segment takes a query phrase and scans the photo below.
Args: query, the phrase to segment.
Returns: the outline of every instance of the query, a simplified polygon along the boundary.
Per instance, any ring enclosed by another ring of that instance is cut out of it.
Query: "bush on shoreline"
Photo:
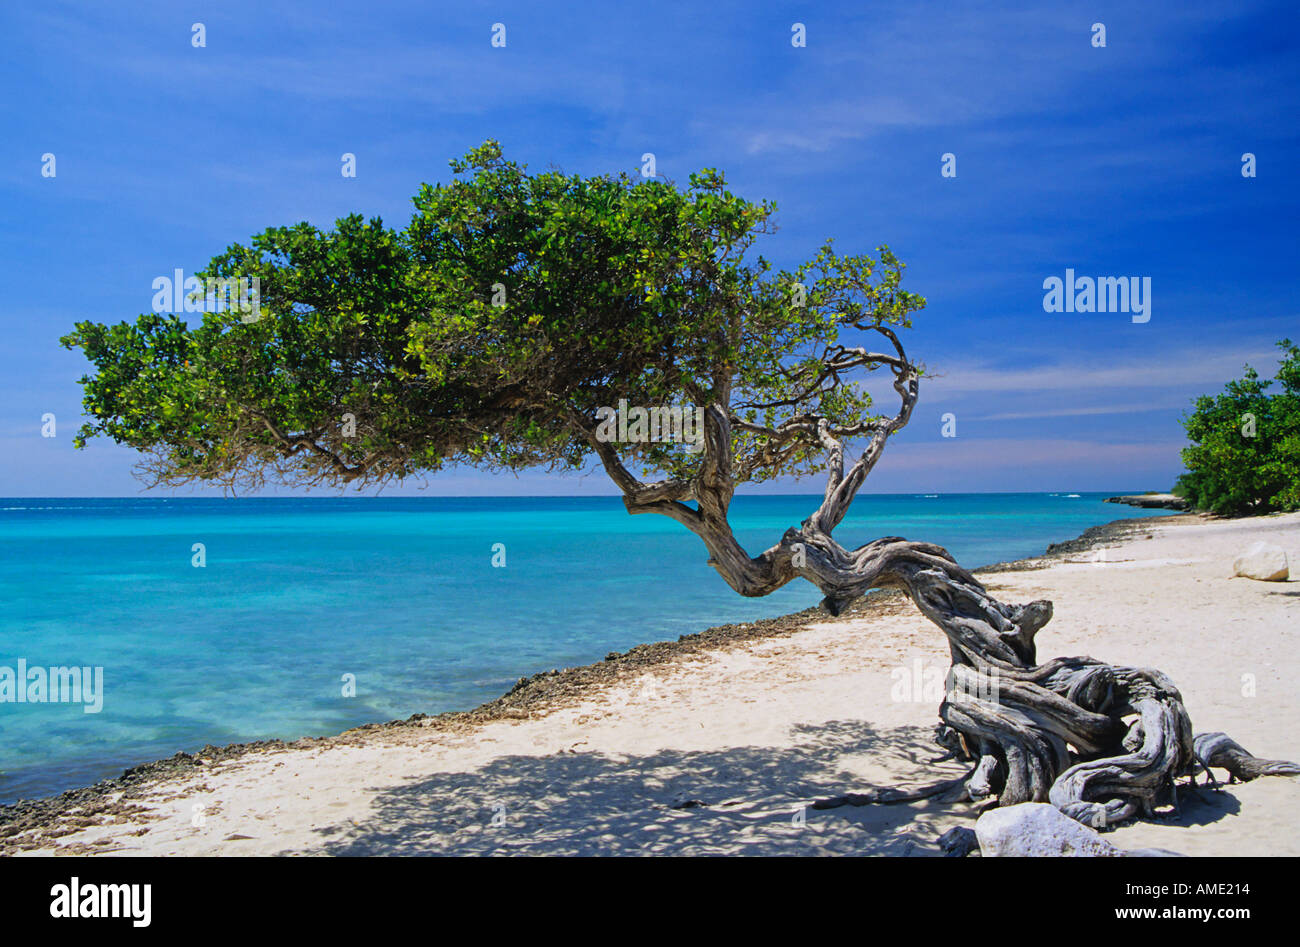
[[[1300,509],[1300,347],[1285,339],[1276,344],[1285,354],[1274,380],[1263,379],[1248,365],[1243,379],[1231,381],[1219,395],[1197,397],[1194,412],[1181,420],[1191,444],[1181,452],[1187,472],[1180,477],[1174,491],[1199,509],[1227,515],[1253,514]],[[1281,391],[1268,393],[1274,381],[1280,383]]]

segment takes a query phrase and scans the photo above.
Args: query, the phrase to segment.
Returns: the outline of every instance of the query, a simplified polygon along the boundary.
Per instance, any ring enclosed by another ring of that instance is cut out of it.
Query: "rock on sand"
[[[1279,546],[1264,542],[1256,542],[1243,554],[1234,561],[1234,575],[1265,581],[1286,581],[1289,576],[1288,560],[1285,551]]]

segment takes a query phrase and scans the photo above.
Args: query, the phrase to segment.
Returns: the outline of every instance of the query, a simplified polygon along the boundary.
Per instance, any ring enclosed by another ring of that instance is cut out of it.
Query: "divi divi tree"
[[[937,732],[938,742],[971,765],[968,775],[933,787],[948,798],[1048,801],[1081,822],[1113,825],[1173,799],[1175,780],[1215,764],[1237,777],[1300,772],[1293,764],[1255,759],[1223,734],[1194,735],[1181,695],[1164,673],[1075,656],[1038,661],[1035,638],[1053,614],[1050,602],[1003,604],[940,546],[888,536],[850,550],[833,536],[889,440],[912,416],[924,373],[900,339],[926,301],[901,287],[904,265],[884,246],[874,256],[837,254],[829,242],[794,271],[780,271],[748,251],[771,228],[773,207],[734,196],[716,170],[693,174],[684,189],[659,179],[526,172],[491,141],[452,164],[452,182],[420,189],[406,230],[350,215],[327,233],[305,223],[268,230],[214,258],[197,280],[256,281],[257,308],[205,312],[192,328],[177,314],[151,313],[113,326],[81,321],[62,343],[83,349],[95,371],[82,380],[88,417],[76,443],[101,434],[143,452],[142,474],[161,486],[204,481],[242,490],[266,484],[346,486],[429,475],[452,463],[497,470],[585,468],[596,459],[619,489],[629,513],[667,516],[700,538],[717,573],[741,596],[763,596],[797,579],[815,584],[834,615],[874,588],[900,588],[948,638],[952,662]],[[821,504],[761,552],[742,548],[728,522],[736,488],[779,476],[826,476]],[[617,404],[702,411],[703,437],[611,438],[608,408]],[[861,381],[875,372],[891,383],[897,402],[878,412]]]

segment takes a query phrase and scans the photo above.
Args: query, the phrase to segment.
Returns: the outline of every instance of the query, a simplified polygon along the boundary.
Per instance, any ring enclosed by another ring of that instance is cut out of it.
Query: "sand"
[[[978,806],[934,803],[812,810],[816,799],[879,786],[911,787],[965,771],[961,764],[927,762],[943,752],[931,741],[947,651],[944,637],[906,602],[838,620],[815,621],[796,631],[682,653],[580,690],[517,717],[446,729],[427,721],[243,753],[147,781],[124,799],[52,816],[41,835],[26,831],[6,843],[20,854],[85,853],[165,855],[596,854],[840,854],[939,855],[936,838],[950,827],[973,824]],[[1300,708],[1294,694],[1300,675],[1300,581],[1269,583],[1230,577],[1232,559],[1258,538],[1280,544],[1300,573],[1300,513],[1242,520],[1206,520],[1193,515],[1128,522],[1125,539],[1108,547],[1032,560],[984,577],[1002,601],[1053,600],[1056,617],[1038,637],[1040,658],[1075,653],[1165,670],[1181,688],[1196,731],[1225,730],[1256,755],[1300,760]],[[1300,855],[1300,780],[1273,777],[1183,796],[1181,812],[1107,833],[1120,848],[1157,847],[1192,855]],[[67,831],[77,817],[92,824]]]

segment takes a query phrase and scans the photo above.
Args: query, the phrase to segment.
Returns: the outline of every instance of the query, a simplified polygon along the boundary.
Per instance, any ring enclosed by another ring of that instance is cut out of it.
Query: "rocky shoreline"
[[[911,607],[901,592],[885,590],[858,602],[836,619],[816,607],[756,622],[716,626],[678,639],[639,645],[623,653],[612,652],[602,661],[578,667],[547,670],[519,680],[509,692],[474,709],[429,715],[418,713],[406,719],[364,725],[334,736],[302,738],[294,741],[271,740],[205,747],[195,753],[180,752],[172,757],[131,767],[118,777],[51,796],[0,806],[0,855],[36,846],[115,816],[127,815],[139,808],[135,800],[162,782],[248,754],[274,752],[295,748],[355,744],[379,732],[396,732],[418,728],[461,733],[495,720],[524,719],[575,702],[593,690],[638,674],[649,666],[666,663],[697,652],[721,650],[763,638],[786,637],[812,623],[854,621],[869,615],[885,615]],[[1042,556],[996,564],[973,570],[977,575],[1045,569],[1058,562],[1139,535],[1154,525],[1198,523],[1205,517],[1187,514],[1124,519],[1090,528],[1074,539],[1050,545]]]
[[[1107,498],[1104,502],[1123,504],[1140,508],[1153,509],[1167,509],[1179,511],[1191,511],[1191,505],[1186,499],[1167,493],[1150,493],[1138,495],[1124,495]]]

